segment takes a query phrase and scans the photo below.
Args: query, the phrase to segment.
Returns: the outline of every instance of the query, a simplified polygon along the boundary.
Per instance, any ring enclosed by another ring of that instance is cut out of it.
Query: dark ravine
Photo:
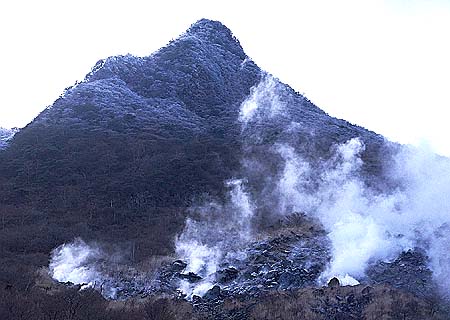
[[[120,56],[100,60],[82,81],[69,88],[32,122],[15,134],[6,148],[0,140],[0,208],[2,214],[0,244],[0,285],[1,291],[0,318],[15,319],[7,310],[20,301],[36,314],[45,299],[92,299],[101,307],[92,311],[111,319],[125,319],[127,312],[137,319],[146,319],[149,314],[166,314],[168,319],[294,319],[301,313],[305,319],[383,319],[446,319],[447,304],[438,293],[427,254],[422,248],[413,248],[388,261],[371,261],[358,286],[329,286],[321,277],[333,256],[329,229],[306,213],[293,213],[295,206],[283,203],[276,185],[283,175],[286,163],[279,146],[287,143],[306,163],[321,164],[311,169],[307,192],[314,192],[323,181],[322,171],[337,159],[339,146],[356,138],[364,146],[360,153],[361,166],[356,171],[365,189],[376,194],[391,194],[402,188],[402,180],[392,176],[389,171],[401,146],[388,141],[382,136],[346,121],[331,117],[306,98],[261,69],[247,55],[229,29],[219,22],[203,19],[194,24],[182,35],[148,57]],[[84,283],[59,283],[49,277],[48,262],[55,254],[52,250],[80,238],[102,255],[88,257],[82,266],[86,272],[95,271],[103,276],[89,288]],[[236,255],[221,254],[215,272],[206,275],[190,271],[188,261],[177,255],[177,243],[187,231],[187,217],[199,237],[213,234],[214,240],[195,238],[200,244],[229,250]],[[238,227],[240,215],[230,217],[237,208],[230,203],[230,182],[234,179],[245,186],[243,193],[251,199],[252,215]],[[205,280],[209,286],[202,296],[180,291],[180,284],[200,283]],[[204,206],[219,211],[205,216]],[[73,320],[88,316],[79,314]]]

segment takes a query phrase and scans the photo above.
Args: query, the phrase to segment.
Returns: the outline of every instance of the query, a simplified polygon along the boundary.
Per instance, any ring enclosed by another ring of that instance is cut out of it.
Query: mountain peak
[[[227,36],[231,36],[232,38],[232,31],[219,21],[212,20],[204,18],[202,18],[196,22],[191,25],[187,32],[188,33],[193,34],[191,33],[200,34],[204,34],[209,33],[207,34],[216,33],[221,34]]]
[[[246,57],[244,51],[237,38],[233,34],[231,30],[219,21],[212,20],[203,18],[194,23],[190,27],[181,38],[186,37],[193,36],[204,42],[223,46],[229,50],[242,57]]]

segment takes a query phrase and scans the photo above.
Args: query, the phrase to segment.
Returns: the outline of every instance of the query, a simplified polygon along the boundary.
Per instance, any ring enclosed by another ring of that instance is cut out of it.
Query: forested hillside
[[[121,315],[106,307],[107,302],[90,289],[79,295],[73,287],[66,293],[60,286],[48,301],[36,287],[37,279],[42,282],[42,267],[47,267],[53,249],[78,237],[89,243],[98,243],[102,250],[112,256],[120,251],[120,264],[142,269],[155,260],[170,261],[180,257],[180,242],[190,239],[193,229],[198,236],[213,228],[220,235],[226,234],[227,240],[211,238],[216,248],[239,251],[235,244],[234,232],[243,234],[251,229],[251,239],[242,240],[244,246],[265,236],[289,245],[282,250],[291,250],[298,239],[284,233],[288,230],[298,238],[321,240],[323,265],[333,258],[324,237],[333,230],[322,221],[306,219],[307,208],[290,199],[295,196],[279,188],[281,180],[286,187],[290,182],[285,177],[290,164],[308,180],[301,192],[306,195],[323,192],[322,184],[331,182],[329,171],[335,175],[333,183],[339,185],[338,175],[358,174],[358,183],[375,195],[393,193],[402,188],[403,177],[392,176],[390,169],[401,146],[386,141],[382,136],[350,123],[329,116],[306,98],[261,69],[248,57],[230,30],[219,22],[203,19],[193,25],[182,35],[148,57],[120,56],[100,60],[82,81],[65,90],[63,94],[16,135],[0,153],[0,287],[4,289],[4,307],[22,303],[30,310],[51,309],[51,299],[62,305],[66,297],[86,306],[84,299],[98,300],[98,309],[88,311],[93,319],[105,317],[121,319]],[[162,313],[173,319],[184,313],[194,317],[191,305],[182,300],[151,301],[141,309],[126,309],[138,319],[145,312],[145,319],[162,319]],[[402,302],[423,304],[422,310],[432,310],[431,302],[422,300],[432,290],[427,281],[425,295],[417,297],[413,289],[400,294]],[[234,199],[242,194],[250,199],[247,203],[252,212],[249,221],[236,218]],[[360,315],[370,310],[366,294],[359,291],[353,294],[360,303],[348,312]],[[309,282],[300,282],[296,288],[310,286],[326,268],[322,265],[308,272]],[[262,306],[240,315],[242,320],[252,314],[254,318],[265,318],[269,311]],[[259,268],[275,268],[269,258],[258,258],[260,262],[251,262]],[[371,284],[387,274],[376,265]],[[231,215],[210,225],[217,211]],[[276,297],[285,305],[292,304],[293,296]],[[355,168],[345,172],[345,160],[354,161]],[[248,311],[247,302],[232,300]],[[397,296],[397,289],[387,288],[385,292]],[[331,297],[334,293],[326,291],[314,294]],[[371,294],[382,298],[381,288]],[[204,216],[204,207],[211,208],[211,214]],[[310,291],[308,295],[307,305],[313,304]],[[206,238],[196,239],[197,243],[207,243]],[[244,283],[250,275],[244,274],[240,280]],[[278,288],[280,280],[273,278],[274,286]],[[427,272],[422,278],[429,282],[430,276]],[[297,154],[302,156],[302,166],[297,160]],[[53,290],[54,283],[48,285],[46,291]],[[292,309],[284,317],[291,320]],[[299,272],[290,265],[289,273]],[[289,257],[275,255],[280,261]],[[258,253],[260,244],[252,244]],[[407,287],[402,281],[399,291]],[[411,272],[418,272],[411,263]],[[228,229],[215,228],[224,224]],[[34,319],[29,315],[20,319]],[[200,223],[203,217],[207,227]],[[311,229],[304,231],[306,223]],[[327,198],[337,197],[330,193]]]

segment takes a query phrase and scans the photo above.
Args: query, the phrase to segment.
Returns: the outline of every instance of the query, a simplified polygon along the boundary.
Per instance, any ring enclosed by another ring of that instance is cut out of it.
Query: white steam
[[[278,95],[275,93],[277,84],[276,80],[271,75],[265,75],[262,81],[255,87],[253,87],[250,95],[241,105],[239,120],[245,127],[249,121],[260,120],[263,118],[271,118],[278,114],[282,108]]]
[[[447,294],[450,292],[450,159],[437,156],[426,149],[406,149],[403,153],[398,156],[395,174],[402,179],[407,188],[404,193],[407,200],[402,208],[400,219],[388,221],[391,224],[395,224],[400,228],[410,225],[409,236],[418,238],[430,257],[430,266],[438,283]]]
[[[220,258],[221,254],[220,249],[214,246],[209,248],[206,244],[200,244],[197,240],[183,241],[182,240],[177,242],[177,254],[185,259],[188,263],[186,270],[186,272],[192,272],[196,274],[201,274],[205,276],[212,274],[217,270],[218,259]],[[192,230],[196,227],[192,225],[192,220],[188,220],[187,224],[187,230]]]
[[[64,244],[54,249],[52,253],[49,268],[52,278],[60,282],[70,282],[74,284],[78,284],[88,286],[94,286],[96,281],[100,280],[101,276],[96,267],[96,261],[101,255],[100,249],[87,245],[82,239],[75,239],[73,243]]]
[[[232,218],[232,224],[237,223],[237,226],[235,226],[239,233],[239,239],[246,241],[250,240],[251,234],[252,229],[251,228],[252,217],[253,217],[255,208],[250,199],[249,194],[245,192],[242,180],[231,180],[227,182],[227,186],[232,189],[230,191],[231,203],[231,207],[233,215]]]
[[[401,251],[418,246],[425,247],[431,260],[430,265],[438,282],[450,289],[449,239],[448,232],[450,221],[450,161],[420,150],[406,149],[397,156],[397,163],[391,173],[393,179],[400,179],[404,188],[387,194],[376,193],[366,187],[360,177],[362,161],[359,156],[365,148],[359,139],[353,139],[338,147],[335,157],[330,160],[314,164],[308,163],[287,146],[278,146],[277,150],[285,162],[284,172],[278,183],[281,209],[287,213],[286,208],[296,211],[303,211],[318,218],[329,233],[329,237],[332,243],[332,261],[321,278],[324,282],[334,276],[342,280],[349,277],[356,278],[362,277],[369,262],[380,260],[389,260],[395,258]],[[312,181],[319,182],[317,186],[310,188]],[[319,173],[318,179],[313,177]]]
[[[285,162],[283,174],[278,184],[278,192],[280,196],[281,212],[290,213],[294,211],[304,212],[319,219],[328,232],[333,247],[331,264],[322,277],[326,280],[334,276],[342,279],[349,277],[361,277],[370,259],[385,259],[389,258],[403,248],[391,243],[382,226],[377,221],[377,215],[383,215],[387,211],[391,214],[395,202],[369,195],[366,191],[362,182],[357,178],[362,162],[358,156],[364,149],[363,144],[357,139],[353,139],[338,147],[334,158],[314,165],[306,162],[288,146],[278,146],[277,150]],[[318,184],[311,188],[312,183]]]
[[[277,209],[282,216],[294,212],[304,212],[319,219],[328,232],[332,245],[332,261],[320,279],[324,281],[336,276],[344,283],[353,284],[357,282],[351,279],[363,277],[368,264],[380,260],[390,260],[396,258],[400,252],[418,246],[427,252],[435,279],[446,291],[450,291],[450,159],[437,156],[425,148],[418,149],[403,147],[396,157],[395,163],[390,170],[390,178],[401,186],[395,190],[387,190],[383,193],[376,192],[366,186],[361,171],[363,162],[360,156],[365,148],[364,143],[358,138],[352,139],[336,147],[335,155],[330,159],[325,159],[312,161],[294,149],[295,139],[291,146],[289,140],[285,138],[283,143],[275,143],[272,148],[283,158],[284,166],[273,193],[278,204]],[[254,87],[249,97],[241,106],[240,119],[245,130],[251,121],[260,124],[275,122],[277,117],[283,114],[285,122],[282,126],[287,130],[300,126],[286,116],[290,109],[278,88],[276,80],[266,75],[258,86]],[[293,131],[292,137],[298,134]],[[271,172],[263,172],[265,176]],[[256,203],[265,199],[257,199]]]
[[[295,148],[295,136],[300,134],[295,129],[302,124],[290,123],[288,115],[288,103],[277,94],[278,81],[267,75],[242,104],[239,119],[244,129],[251,131],[252,139],[259,136],[259,130],[270,121],[288,121],[281,124],[285,130],[282,142],[272,142],[264,151],[282,161],[273,166],[282,170],[268,169],[264,159],[255,158],[256,151],[241,160],[248,165],[241,172],[242,177],[251,177],[256,170],[263,178],[259,189],[265,190],[260,194],[252,193],[252,199],[247,191],[247,180],[235,179],[225,182],[229,189],[227,201],[212,201],[192,208],[192,217],[187,220],[183,232],[176,240],[176,254],[188,264],[185,271],[187,278],[191,272],[202,278],[198,281],[181,280],[178,287],[189,297],[206,293],[215,284],[215,273],[224,265],[229,265],[245,259],[245,248],[253,238],[253,221],[257,208],[270,208],[282,216],[297,212],[302,212],[319,220],[327,232],[331,243],[332,255],[330,263],[319,279],[323,283],[336,276],[343,285],[354,285],[365,276],[366,268],[373,262],[394,260],[401,252],[411,248],[420,247],[427,252],[434,278],[446,293],[450,292],[450,159],[439,157],[427,150],[403,147],[397,155],[389,173],[389,178],[398,185],[397,189],[380,192],[368,187],[363,176],[361,155],[365,149],[364,142],[356,137],[335,147],[334,157],[312,160]],[[104,256],[100,250],[78,239],[74,243],[61,245],[53,251],[50,269],[52,277],[59,281],[92,286],[106,277],[98,271],[98,261]],[[245,151],[253,152],[249,142]]]
[[[242,250],[245,245],[251,238],[251,222],[254,212],[254,206],[244,188],[244,180],[235,179],[225,182],[229,189],[229,201],[224,205],[213,202],[192,209],[200,215],[198,219],[187,219],[184,231],[176,241],[176,254],[187,263],[185,273],[192,272],[202,277],[201,281],[193,283],[183,280],[180,283],[179,289],[189,297],[196,295],[201,296],[213,286],[215,273],[218,269],[220,262],[226,261],[230,262],[244,259],[245,255]]]

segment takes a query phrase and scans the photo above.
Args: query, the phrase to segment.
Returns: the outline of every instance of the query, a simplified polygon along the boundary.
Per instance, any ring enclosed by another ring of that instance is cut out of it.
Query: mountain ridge
[[[189,310],[189,317],[201,316],[228,319],[267,318],[273,310],[288,318],[304,314],[310,319],[362,317],[376,312],[418,316],[435,315],[436,286],[433,273],[441,275],[434,252],[422,247],[421,240],[437,242],[436,253],[445,245],[444,226],[439,219],[421,239],[418,228],[423,223],[411,208],[420,194],[431,195],[443,174],[424,176],[428,189],[407,189],[423,181],[407,175],[418,170],[406,160],[414,154],[399,154],[400,146],[367,129],[330,116],[305,97],[260,68],[245,52],[232,31],[218,21],[201,19],[176,39],[147,57],[119,56],[99,60],[82,81],[67,89],[55,102],[15,135],[6,148],[0,152],[0,266],[0,315],[18,301],[26,301],[28,309],[38,310],[48,300],[66,310],[65,302],[90,300],[87,306],[100,306],[96,312],[112,313],[116,302],[102,299],[129,299],[140,306],[121,309],[112,319],[121,319],[136,311],[136,319],[141,319],[139,312],[174,318],[171,307],[184,305],[175,314]],[[174,298],[161,309],[157,299],[161,296]],[[277,309],[278,300],[289,305],[289,311]]]
[[[229,29],[219,22],[203,19],[193,25],[177,39],[149,56],[140,58],[129,55],[109,58],[96,64],[85,80],[70,88],[15,136],[7,150],[1,154],[0,174],[14,186],[3,201],[10,205],[20,202],[24,196],[44,210],[86,211],[102,220],[110,215],[134,216],[137,209],[149,214],[159,207],[185,207],[190,205],[198,195],[207,194],[220,198],[224,196],[224,181],[240,174],[242,158],[251,149],[254,154],[273,154],[270,144],[295,137],[295,146],[310,158],[327,158],[333,153],[333,146],[359,136],[367,146],[363,154],[365,170],[374,182],[384,169],[379,153],[389,154],[391,147],[381,136],[342,120],[330,117],[306,98],[260,69],[246,54]],[[251,103],[253,98],[260,106],[242,126],[242,104]],[[263,176],[255,175],[251,184],[256,191]],[[272,108],[282,108],[272,114]],[[259,92],[268,89],[267,94]]]

